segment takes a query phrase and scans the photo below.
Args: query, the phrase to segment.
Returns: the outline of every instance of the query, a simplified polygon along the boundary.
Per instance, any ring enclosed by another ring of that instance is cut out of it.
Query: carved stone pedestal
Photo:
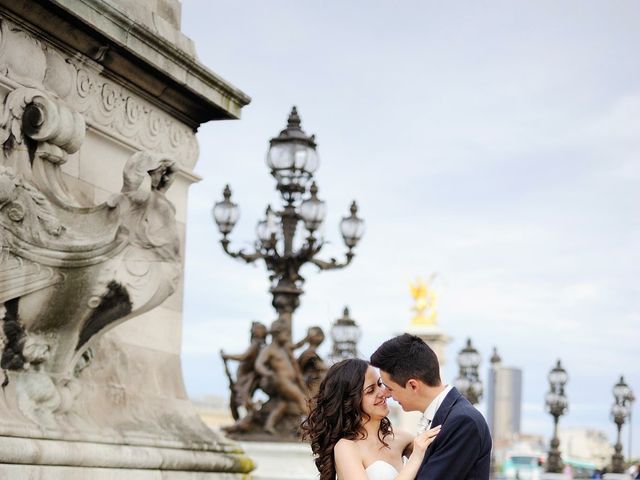
[[[9,465],[0,465],[0,480],[13,480],[25,478],[32,480],[84,480],[88,479],[95,480],[208,480],[212,479],[212,474],[205,472],[182,472],[162,470],[107,469],[103,468],[69,467],[53,467]],[[219,473],[214,477],[218,480],[233,480],[240,478],[235,474],[227,474]]]
[[[250,99],[198,63],[191,42],[179,32],[180,3],[176,0],[135,1],[131,0],[50,0],[46,2],[0,0],[0,205],[0,479],[165,479],[244,478],[254,466],[237,445],[205,427],[194,411],[184,389],[180,365],[183,249],[188,186],[199,178],[192,173],[198,154],[195,130],[201,123],[215,119],[237,118]]]
[[[159,447],[145,447],[85,442],[74,442],[59,440],[41,440],[5,437],[0,437],[0,449],[4,463],[0,465],[0,480],[30,479],[61,480],[109,479],[120,480],[180,480],[185,479],[194,480],[212,478],[212,465],[216,465],[219,471],[229,470],[227,475],[218,475],[214,478],[238,478],[234,472],[251,470],[251,462],[247,460],[244,465],[240,460],[239,449],[223,454],[219,452]]]
[[[242,447],[248,456],[255,462],[256,468],[252,475],[253,480],[318,480],[319,474],[314,463],[310,445],[305,443],[297,442],[293,443],[285,442],[263,442],[241,442]]]

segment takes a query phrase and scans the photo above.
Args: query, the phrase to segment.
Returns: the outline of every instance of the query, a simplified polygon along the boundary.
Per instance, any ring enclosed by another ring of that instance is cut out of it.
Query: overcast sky
[[[523,368],[524,392],[523,432],[549,435],[553,424],[543,405],[548,371],[559,357],[569,372],[569,414],[561,419],[561,426],[594,426],[614,436],[615,427],[609,419],[612,387],[621,373],[640,394],[640,112],[640,3],[636,1],[412,1],[396,2],[343,0],[339,2],[182,0],[183,31],[194,40],[201,62],[252,97],[240,120],[204,124],[198,132],[201,154],[196,170],[205,179],[190,189],[186,254],[183,357],[185,383],[191,397],[228,392],[218,349],[236,353],[247,348],[251,320],[274,320],[265,266],[248,266],[224,255],[209,210],[229,182],[242,216],[231,237],[233,248],[252,245],[255,227],[267,204],[279,200],[264,160],[269,140],[284,127],[291,105],[297,105],[306,133],[316,133],[321,164],[315,178],[329,210],[325,224],[326,257],[344,254],[337,224],[356,198],[368,227],[352,265],[344,270],[318,273],[316,267],[305,267],[305,294],[294,321],[294,337],[301,337],[308,326],[318,324],[327,330],[346,304],[365,333],[359,349],[367,356],[384,340],[404,330],[411,317],[410,281],[437,271],[440,278],[439,323],[452,338],[444,371],[449,382],[456,376],[455,356],[469,336],[483,355],[484,380],[492,347],[497,346],[505,364]],[[636,405],[634,453],[640,455],[640,408]]]

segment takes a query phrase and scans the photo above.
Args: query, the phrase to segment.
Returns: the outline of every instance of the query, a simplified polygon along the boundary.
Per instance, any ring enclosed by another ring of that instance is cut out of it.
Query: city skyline
[[[489,356],[496,345],[506,364],[523,369],[523,432],[550,435],[553,421],[543,410],[548,372],[560,357],[570,376],[567,393],[571,407],[559,426],[583,425],[603,429],[613,441],[615,428],[609,417],[613,385],[622,373],[637,395],[640,388],[640,355],[636,346],[640,291],[637,281],[640,268],[640,161],[640,61],[633,49],[640,41],[640,4],[627,0],[605,5],[595,2],[492,2],[481,6],[468,1],[456,6],[433,2],[393,5],[357,1],[317,5],[294,2],[219,2],[212,17],[208,2],[188,0],[182,4],[183,31],[195,41],[200,61],[254,98],[239,120],[204,125],[198,133],[201,155],[196,170],[205,180],[191,188],[187,229],[183,357],[184,380],[191,395],[225,394],[227,387],[217,350],[240,351],[248,345],[250,320],[273,321],[266,269],[238,263],[224,255],[209,211],[228,182],[241,209],[240,221],[230,237],[234,247],[248,246],[255,237],[253,230],[269,202],[276,203],[275,184],[264,162],[269,140],[284,127],[290,107],[297,105],[305,132],[317,135],[320,166],[316,175],[328,212],[324,228],[328,257],[344,255],[337,224],[355,198],[368,227],[352,265],[342,271],[317,273],[313,267],[305,268],[305,293],[294,319],[294,337],[301,337],[308,326],[318,324],[327,330],[346,304],[364,332],[359,349],[367,356],[385,339],[404,330],[412,317],[408,282],[437,271],[442,284],[438,310],[440,327],[454,339],[447,349],[446,381],[456,378],[455,356],[469,336],[483,356],[482,377],[486,383]],[[640,456],[640,439],[634,441],[635,456]],[[628,424],[622,433],[626,456]],[[637,405],[633,425],[640,425]]]

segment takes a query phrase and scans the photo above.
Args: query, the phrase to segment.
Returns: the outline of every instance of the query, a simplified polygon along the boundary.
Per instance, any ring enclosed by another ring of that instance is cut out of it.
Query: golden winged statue
[[[428,283],[419,277],[415,283],[409,284],[411,294],[416,302],[412,308],[415,314],[411,321],[411,325],[416,326],[427,326],[436,325],[437,321],[437,296],[432,286],[437,275],[434,273],[430,275]]]

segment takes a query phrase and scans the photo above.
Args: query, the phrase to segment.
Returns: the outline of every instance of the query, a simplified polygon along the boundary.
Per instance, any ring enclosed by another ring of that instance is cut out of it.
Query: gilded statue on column
[[[437,274],[433,273],[429,278],[429,282],[425,282],[422,278],[418,278],[415,283],[410,283],[410,290],[415,302],[412,308],[415,314],[411,321],[411,325],[416,326],[432,326],[437,324],[437,296],[433,286]]]

